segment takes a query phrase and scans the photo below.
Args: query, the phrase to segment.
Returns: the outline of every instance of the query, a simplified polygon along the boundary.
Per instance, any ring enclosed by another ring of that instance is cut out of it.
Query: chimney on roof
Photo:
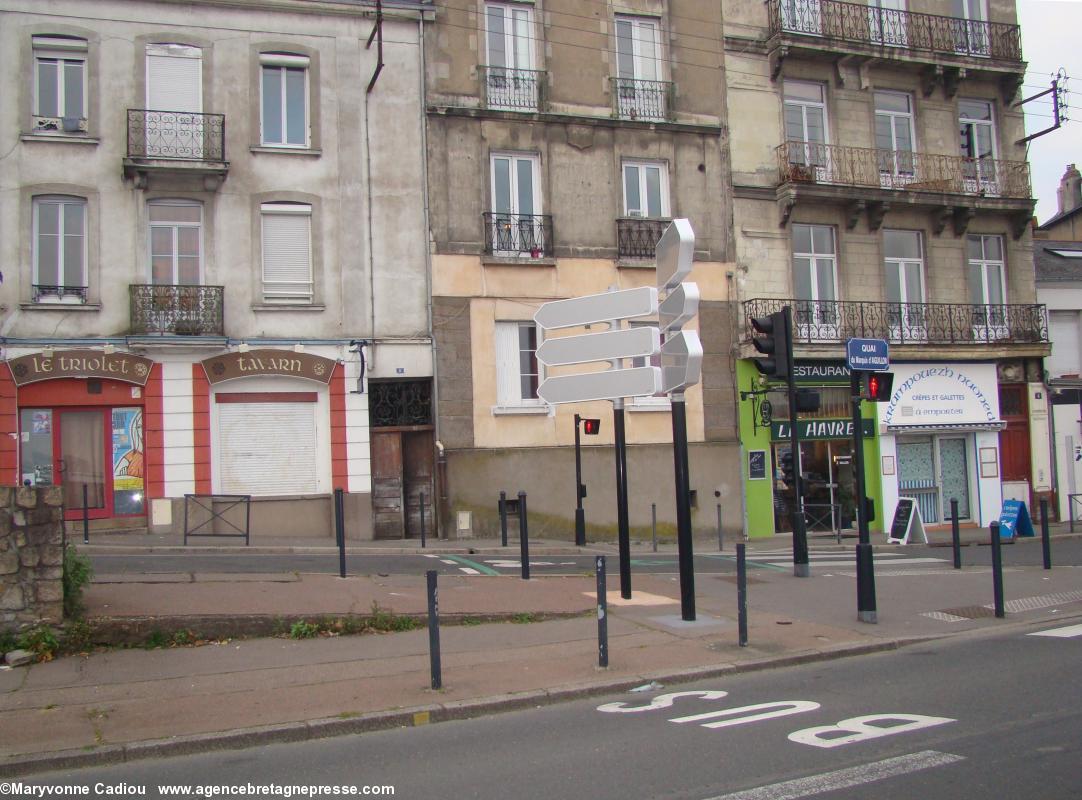
[[[1057,190],[1060,216],[1082,206],[1082,175],[1074,164],[1069,164],[1061,180],[1060,188]]]

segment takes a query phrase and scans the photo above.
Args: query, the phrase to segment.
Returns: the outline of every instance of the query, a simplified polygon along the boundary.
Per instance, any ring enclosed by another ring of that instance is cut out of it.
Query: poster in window
[[[114,513],[118,515],[144,514],[144,462],[143,439],[143,414],[141,408],[117,408],[112,410],[112,453],[114,500]]]

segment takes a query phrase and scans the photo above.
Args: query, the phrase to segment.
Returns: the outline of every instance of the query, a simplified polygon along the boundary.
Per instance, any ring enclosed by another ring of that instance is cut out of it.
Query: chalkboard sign
[[[767,454],[765,450],[751,450],[748,454],[748,477],[752,480],[765,479],[767,476]]]
[[[914,499],[902,497],[898,501],[893,519],[888,534],[888,543],[906,544],[911,535],[919,535],[926,544],[928,541],[918,507]]]
[[[1018,500],[1005,500],[1000,515],[1000,539],[1008,539],[1018,536],[1035,536],[1032,522],[1025,503]]]

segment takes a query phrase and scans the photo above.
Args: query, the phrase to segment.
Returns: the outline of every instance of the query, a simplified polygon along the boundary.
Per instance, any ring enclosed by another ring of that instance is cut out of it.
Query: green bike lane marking
[[[490,567],[460,556],[451,554],[444,554],[441,558],[454,561],[460,564],[474,569],[485,575],[492,576],[500,576],[500,572]]]

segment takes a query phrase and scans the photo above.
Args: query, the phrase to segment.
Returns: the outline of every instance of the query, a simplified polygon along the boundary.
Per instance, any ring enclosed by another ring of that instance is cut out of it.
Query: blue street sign
[[[850,370],[873,371],[889,371],[889,346],[887,341],[878,339],[864,339],[852,338],[847,341],[847,366]]]

